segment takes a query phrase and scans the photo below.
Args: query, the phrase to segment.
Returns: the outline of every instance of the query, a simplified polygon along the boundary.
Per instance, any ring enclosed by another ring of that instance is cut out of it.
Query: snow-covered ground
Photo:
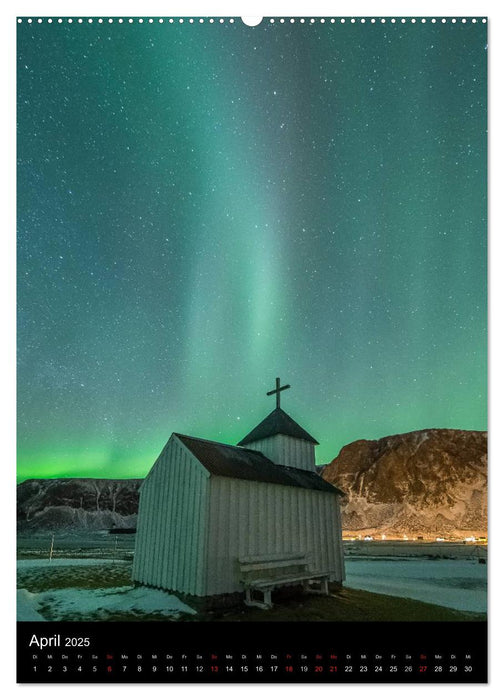
[[[17,620],[22,621],[50,620],[95,619],[99,619],[119,613],[148,614],[159,614],[176,619],[181,613],[194,614],[194,610],[183,603],[175,596],[163,591],[141,586],[124,585],[105,587],[92,585],[95,580],[104,580],[103,573],[124,571],[127,581],[130,577],[131,563],[115,559],[83,558],[55,558],[50,561],[45,559],[18,559],[17,564],[19,578],[17,604]],[[65,578],[66,571],[74,571],[77,566],[79,586],[88,584],[88,588],[69,585],[60,588],[56,583]],[[47,580],[53,583],[49,590],[39,590],[48,586],[36,585]],[[35,582],[34,591],[30,590],[30,581]]]
[[[17,605],[17,621],[45,620],[39,611],[42,606],[51,612],[45,616],[51,621],[63,618],[67,620],[72,619],[72,615],[80,616],[92,613],[105,616],[111,613],[123,612],[140,614],[153,613],[159,613],[168,616],[175,617],[182,613],[193,614],[195,611],[172,595],[165,592],[144,587],[124,586],[120,587],[101,589],[82,589],[72,588],[58,589],[37,593],[30,592],[25,589],[18,590]]]
[[[64,566],[108,566],[115,561],[111,559],[74,558],[53,558],[52,560],[46,559],[17,559],[17,570],[40,569],[51,569]]]
[[[17,621],[44,621],[43,616],[38,611],[37,594],[31,593],[25,589],[17,589]]]
[[[371,558],[356,557],[345,559],[347,587],[395,596],[414,599],[463,611],[478,612],[487,612],[487,566],[480,564],[475,560],[434,560],[418,558],[406,559],[377,557]]]
[[[53,568],[64,574],[64,567],[89,567],[88,576],[96,577],[97,567],[129,567],[131,563],[108,559],[73,559],[57,558],[50,562],[46,559],[21,559],[17,562],[20,573],[25,572],[20,582],[21,588],[18,592],[18,620],[22,621],[71,619],[89,615],[95,618],[117,613],[154,614],[158,613],[171,617],[194,611],[171,594],[146,587],[122,586],[103,588],[53,587],[49,590],[34,592],[27,590],[26,585],[30,588],[30,576],[45,577]],[[487,608],[487,567],[474,560],[464,559],[445,559],[435,560],[422,557],[350,557],[345,559],[347,577],[345,585],[352,588],[418,600],[463,611],[485,612]],[[84,572],[78,579],[78,586],[87,580]]]

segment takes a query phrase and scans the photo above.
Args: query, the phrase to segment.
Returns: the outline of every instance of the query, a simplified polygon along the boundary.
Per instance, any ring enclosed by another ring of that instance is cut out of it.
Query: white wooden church
[[[345,579],[341,530],[340,497],[344,494],[315,473],[315,439],[280,408],[280,392],[290,386],[281,387],[277,378],[276,388],[267,394],[276,394],[276,408],[236,446],[173,433],[141,486],[133,572],[133,581],[192,596],[204,597],[243,592],[247,603],[270,607],[272,589],[296,584],[314,592],[328,592],[328,582],[341,582]]]

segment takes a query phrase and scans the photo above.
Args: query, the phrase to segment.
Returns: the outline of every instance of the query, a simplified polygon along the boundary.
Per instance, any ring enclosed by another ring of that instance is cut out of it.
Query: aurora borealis
[[[282,394],[282,407],[320,442],[316,461],[326,463],[348,442],[424,428],[486,429],[486,25],[482,23],[269,24],[251,28],[240,23],[71,23],[18,24],[18,478],[64,476],[143,477],[173,431],[235,444],[275,407],[266,394],[278,376],[293,388]]]

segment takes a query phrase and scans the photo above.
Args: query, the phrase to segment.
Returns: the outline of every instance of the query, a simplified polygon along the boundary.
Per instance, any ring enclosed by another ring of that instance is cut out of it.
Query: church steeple
[[[290,388],[290,385],[280,386],[280,379],[276,377],[276,389],[267,392],[268,396],[276,394],[276,408],[237,444],[240,446],[244,446],[261,452],[275,463],[285,466],[290,466],[310,471],[315,471],[315,461],[314,446],[320,444],[280,407],[280,392]]]
[[[277,407],[260,423],[237,444],[241,446],[248,445],[251,443],[278,435],[287,436],[306,441],[315,445],[320,444],[281,408]]]

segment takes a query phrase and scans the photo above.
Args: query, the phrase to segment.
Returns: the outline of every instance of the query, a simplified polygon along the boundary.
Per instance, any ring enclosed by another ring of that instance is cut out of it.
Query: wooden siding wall
[[[256,450],[261,452],[275,463],[307,470],[308,471],[315,471],[315,454],[314,445],[307,441],[283,435],[277,435],[245,445],[248,448]]]
[[[209,526],[207,536],[207,595],[235,592],[241,590],[238,561],[240,557],[278,553],[307,553],[311,558],[312,570],[328,572],[331,581],[342,581],[344,574],[338,496],[330,493],[280,485],[218,477],[211,477],[210,485]]]
[[[344,549],[342,537],[342,527],[341,504],[341,496],[336,496],[337,504],[336,512],[337,524],[337,531],[340,543],[339,550],[341,582],[345,581],[346,575],[344,557]]]
[[[208,474],[173,435],[141,486],[132,580],[145,584],[194,595],[204,595],[204,551],[207,515]]]

